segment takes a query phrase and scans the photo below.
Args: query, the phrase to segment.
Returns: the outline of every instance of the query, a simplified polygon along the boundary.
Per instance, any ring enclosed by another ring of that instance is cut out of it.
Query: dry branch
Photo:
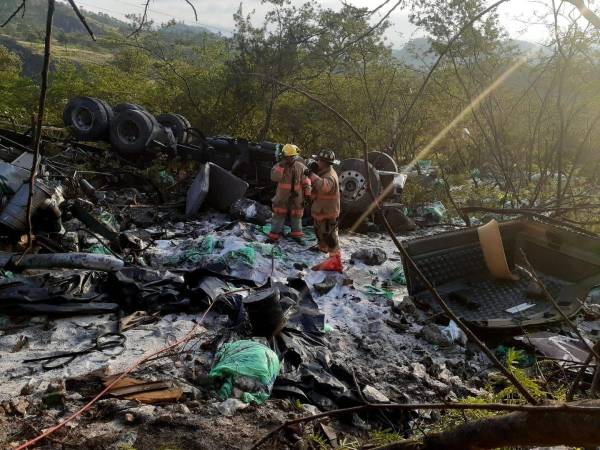
[[[25,12],[26,0],[22,0],[21,4],[18,7],[8,18],[7,20],[0,25],[0,28],[6,26],[22,9],[23,13]]]
[[[46,27],[44,54],[41,85],[38,106],[37,120],[34,137],[34,156],[32,164],[29,182],[29,192],[27,204],[27,214],[28,250],[32,248],[33,244],[32,213],[32,204],[36,180],[40,157],[40,148],[42,132],[42,127],[44,118],[46,98],[48,87],[48,76],[51,53],[52,30],[53,18],[55,10],[55,0],[48,0],[48,5]]]
[[[600,17],[588,8],[583,0],[564,0],[567,2],[577,7],[581,14],[596,28],[600,29]]]
[[[69,3],[80,21],[86,29],[89,34],[94,41],[96,41],[96,39],[94,35],[85,18],[78,7],[75,3],[74,0],[68,0]]]

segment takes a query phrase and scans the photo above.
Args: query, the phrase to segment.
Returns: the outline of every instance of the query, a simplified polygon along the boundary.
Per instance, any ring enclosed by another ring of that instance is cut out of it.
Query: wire
[[[19,446],[14,450],[24,450],[37,443],[57,431],[89,409],[101,398],[112,389],[115,385],[138,367],[150,359],[171,349],[185,343],[193,338],[196,330],[203,321],[208,313],[217,302],[213,301],[209,306],[200,319],[183,338],[144,357],[137,361],[107,385],[104,389],[85,405],[65,419],[54,426],[48,429],[36,437]]]

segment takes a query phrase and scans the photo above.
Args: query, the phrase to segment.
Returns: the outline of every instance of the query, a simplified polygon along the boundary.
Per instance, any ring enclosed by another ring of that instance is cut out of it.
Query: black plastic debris
[[[352,261],[360,261],[368,265],[381,265],[387,260],[387,256],[386,252],[382,249],[377,247],[367,248],[354,252],[351,256]]]
[[[253,333],[256,336],[270,337],[279,333],[285,324],[285,320],[282,307],[279,301],[280,297],[278,288],[270,288],[253,293],[244,298],[243,303],[245,309],[252,327]]]
[[[243,198],[238,200],[237,200],[231,205],[230,214],[233,219],[239,219],[244,221],[261,225],[265,225],[272,216],[272,212],[269,207],[251,199]]]

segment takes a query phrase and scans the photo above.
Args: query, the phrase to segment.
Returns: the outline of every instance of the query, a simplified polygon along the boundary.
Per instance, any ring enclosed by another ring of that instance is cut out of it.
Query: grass
[[[59,60],[69,61],[79,63],[103,64],[110,61],[113,57],[112,53],[105,52],[94,50],[83,49],[69,45],[65,45],[55,42],[54,41],[52,50],[53,52],[53,57]],[[44,49],[44,45],[42,42],[16,41],[19,45],[30,50],[33,54],[43,55]]]

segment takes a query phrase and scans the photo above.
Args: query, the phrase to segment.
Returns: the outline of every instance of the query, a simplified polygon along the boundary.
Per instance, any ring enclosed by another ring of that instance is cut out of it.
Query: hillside
[[[69,5],[61,2],[57,2],[54,20],[53,56],[55,61],[65,60],[76,63],[103,63],[111,60],[115,51],[116,43],[132,31],[131,25],[106,14],[83,10],[87,21],[98,40],[93,42]],[[46,0],[29,0],[23,17],[20,13],[0,31],[0,44],[20,56],[23,63],[23,75],[34,79],[38,77],[42,66],[43,44],[46,16]],[[221,39],[220,35],[213,33],[202,27],[177,23],[160,28],[161,40],[167,44],[192,45],[200,38]],[[0,5],[0,22],[5,21],[20,4],[20,0],[1,0]]]
[[[437,58],[437,54],[433,52],[430,42],[428,38],[423,37],[410,40],[402,49],[395,49],[392,51],[395,58],[402,63],[410,67],[417,69],[426,69],[432,66]],[[547,55],[549,50],[541,45],[522,40],[510,39],[505,43],[509,46],[513,48],[520,54],[539,55]]]
[[[47,2],[43,0],[29,0],[23,17],[20,13],[7,25],[3,29],[3,33],[13,37],[29,41],[38,39],[43,36],[45,27]],[[68,4],[57,2],[54,20],[54,27],[57,39],[67,39],[85,35],[86,31]],[[105,14],[94,13],[85,11],[86,18],[92,30],[99,36],[122,32],[128,29],[128,25]],[[20,0],[3,0],[0,4],[0,21],[5,21],[20,4]]]

